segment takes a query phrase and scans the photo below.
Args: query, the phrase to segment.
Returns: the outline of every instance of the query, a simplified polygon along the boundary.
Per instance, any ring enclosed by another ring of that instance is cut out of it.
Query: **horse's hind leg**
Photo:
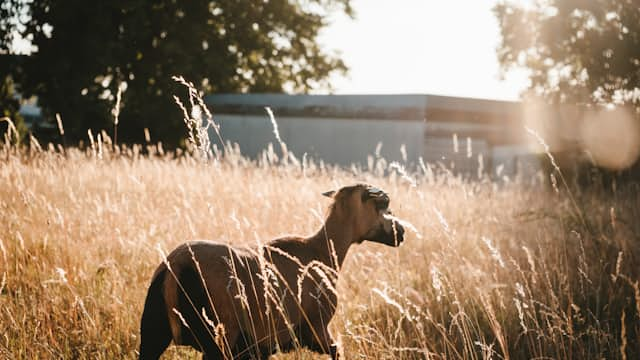
[[[168,346],[172,338],[170,327],[167,316],[162,290],[165,271],[160,271],[153,279],[148,291],[143,312],[140,331],[141,335],[141,339],[139,359],[143,360],[158,359]]]
[[[338,354],[337,347],[326,326],[316,326],[313,331],[308,323],[300,324],[300,327],[298,331],[299,341],[302,346],[306,347],[310,350],[318,353],[330,355],[332,360],[336,360],[340,358]]]
[[[182,287],[178,296],[178,306],[184,322],[190,326],[182,326],[182,344],[189,345],[203,352],[203,360],[222,360],[228,358],[229,346],[236,342],[239,330],[231,320],[231,315],[225,312],[217,313],[212,307],[212,300],[203,286],[203,280],[195,269],[190,267],[181,269],[179,276]],[[210,319],[224,323],[224,338],[216,339],[216,324],[212,324]],[[229,299],[223,295],[217,298],[216,305],[223,309],[231,307],[225,302]],[[221,339],[223,343],[223,350],[218,343]],[[227,352],[227,358],[223,352]]]
[[[214,348],[210,348],[205,351],[203,351],[203,355],[202,359],[205,360],[223,360],[224,356],[217,346]]]

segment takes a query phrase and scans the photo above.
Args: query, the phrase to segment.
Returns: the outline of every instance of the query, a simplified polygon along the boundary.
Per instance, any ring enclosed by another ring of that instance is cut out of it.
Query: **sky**
[[[333,78],[332,83],[335,94],[399,94],[416,93],[507,100],[517,100],[520,92],[528,85],[525,71],[521,70],[508,73],[503,81],[499,76],[499,66],[495,51],[500,41],[499,25],[491,10],[497,0],[351,0],[356,13],[355,20],[345,16],[332,16],[330,26],[321,33],[319,40],[328,50],[337,51],[350,69],[347,77]]]
[[[428,94],[508,100],[517,100],[520,93],[529,84],[524,70],[508,72],[503,80],[499,76],[499,66],[495,51],[500,41],[499,25],[491,9],[498,0],[351,0],[356,14],[354,19],[341,15],[331,15],[329,26],[318,37],[325,48],[338,53],[350,69],[347,77],[337,76],[332,79],[333,93],[340,94]],[[23,50],[31,47],[29,42],[23,40],[13,44]],[[509,0],[524,4],[532,0]]]

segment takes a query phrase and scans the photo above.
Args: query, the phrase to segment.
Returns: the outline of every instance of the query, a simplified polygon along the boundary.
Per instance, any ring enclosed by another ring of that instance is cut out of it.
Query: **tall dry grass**
[[[613,190],[573,191],[571,199],[562,187],[558,193],[518,182],[465,181],[446,172],[433,175],[398,173],[398,165],[390,174],[347,171],[321,167],[311,162],[281,164],[273,152],[253,163],[228,148],[226,156],[205,162],[187,154],[166,154],[157,146],[126,148],[105,146],[105,134],[87,150],[31,150],[5,146],[0,154],[0,359],[68,358],[93,359],[134,358],[139,342],[138,326],[145,294],[152,271],[161,260],[157,247],[167,250],[186,240],[200,238],[235,244],[254,244],[285,233],[308,234],[319,228],[328,201],[320,193],[358,180],[376,184],[391,194],[393,212],[415,225],[422,238],[412,233],[398,250],[370,243],[352,248],[339,276],[339,307],[331,327],[347,359],[502,359],[556,358],[563,359],[634,359],[640,357],[640,193],[637,183]],[[196,357],[192,351],[171,347],[165,359]],[[308,352],[297,352],[283,358],[314,357]]]
[[[193,85],[182,78],[174,78],[189,89],[189,102],[176,101],[183,111],[192,147],[188,152],[166,153],[160,144],[151,144],[147,133],[145,146],[121,147],[104,132],[88,134],[90,146],[83,150],[50,145],[44,150],[33,137],[30,148],[17,146],[9,132],[0,151],[0,316],[0,357],[9,359],[58,358],[102,359],[134,358],[139,344],[138,326],[148,282],[163,253],[188,239],[209,239],[236,245],[253,245],[285,233],[306,235],[320,228],[328,202],[320,193],[362,180],[377,185],[390,193],[394,212],[417,228],[398,250],[370,243],[353,247],[341,271],[338,287],[339,306],[331,327],[346,359],[545,359],[640,358],[640,183],[619,188],[584,191],[570,188],[558,168],[552,175],[553,192],[529,179],[491,181],[486,174],[476,181],[466,181],[441,166],[421,165],[417,173],[409,173],[405,165],[371,156],[368,171],[336,169],[295,157],[277,135],[277,125],[271,111],[267,108],[283,158],[270,147],[256,162],[242,157],[235,146],[212,148],[208,129],[214,130],[219,141],[224,139]],[[196,357],[193,351],[172,347],[165,355],[166,359]],[[315,355],[300,350],[283,358],[310,358]],[[557,176],[564,186],[557,187]]]

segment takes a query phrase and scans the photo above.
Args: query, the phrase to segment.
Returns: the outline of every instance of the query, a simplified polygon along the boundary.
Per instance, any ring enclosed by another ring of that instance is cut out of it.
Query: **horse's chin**
[[[395,232],[388,233],[384,231],[379,231],[371,236],[361,240],[357,243],[360,243],[365,240],[382,244],[393,247],[398,247],[404,240],[404,229],[398,224],[395,228]]]

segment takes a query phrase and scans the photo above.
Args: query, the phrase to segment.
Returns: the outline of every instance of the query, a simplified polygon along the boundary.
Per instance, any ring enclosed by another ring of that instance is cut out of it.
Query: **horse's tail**
[[[154,275],[148,290],[142,315],[140,331],[141,339],[139,359],[158,359],[170,343],[172,336],[166,305],[163,292],[163,287],[167,270],[163,264]]]

